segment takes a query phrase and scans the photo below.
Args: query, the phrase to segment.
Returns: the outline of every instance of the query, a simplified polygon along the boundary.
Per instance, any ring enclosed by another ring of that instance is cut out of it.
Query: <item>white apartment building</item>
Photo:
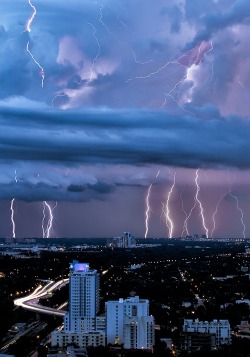
[[[192,333],[207,333],[215,335],[216,339],[216,347],[218,347],[223,344],[230,344],[231,342],[231,336],[230,331],[231,333],[230,325],[228,320],[213,320],[209,322],[207,321],[199,321],[199,319],[191,320],[193,319],[184,319],[183,330],[183,332]]]
[[[64,325],[62,329],[55,330],[52,334],[52,345],[66,346],[67,344],[74,343],[79,347],[105,345],[105,327],[106,321],[105,317],[97,316],[99,312],[99,273],[95,270],[90,269],[88,263],[79,263],[78,261],[74,261],[70,266],[69,291],[69,312],[64,317]]]
[[[96,329],[96,316],[99,312],[99,273],[95,270],[90,269],[88,263],[79,263],[77,260],[70,264],[69,297],[69,313],[65,315],[64,322],[64,328],[65,332],[79,333],[83,331],[91,331]]]
[[[106,302],[106,315],[107,327],[106,331],[107,337],[107,344],[124,344],[124,349],[152,349],[154,344],[154,317],[149,315],[149,301],[141,299],[137,296],[124,299],[120,299],[116,301],[110,301]]]

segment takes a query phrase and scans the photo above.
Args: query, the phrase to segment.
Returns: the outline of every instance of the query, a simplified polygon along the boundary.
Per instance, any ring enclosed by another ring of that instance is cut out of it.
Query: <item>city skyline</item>
[[[188,0],[163,2],[125,1],[80,2],[23,0],[11,3],[3,0],[1,4],[0,55],[0,125],[1,129],[0,152],[0,237],[105,237],[118,235],[128,230],[138,237],[175,237],[197,234],[212,237],[250,237],[250,226],[248,219],[250,200],[249,81],[249,52],[248,45],[250,5],[247,0],[230,1],[225,0],[201,2]]]

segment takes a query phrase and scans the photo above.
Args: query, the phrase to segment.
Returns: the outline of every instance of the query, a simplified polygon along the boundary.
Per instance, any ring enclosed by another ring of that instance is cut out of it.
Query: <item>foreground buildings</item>
[[[64,326],[52,332],[52,346],[66,346],[69,344],[74,344],[80,348],[88,346],[104,346],[109,343],[114,344],[123,344],[126,349],[148,349],[152,350],[154,343],[154,320],[153,316],[149,316],[149,300],[142,300],[137,296],[132,298],[122,299],[106,302],[106,315],[99,315],[99,302],[100,298],[99,293],[99,273],[95,270],[90,269],[89,264],[75,261],[70,265],[69,291],[69,311],[64,317]]]
[[[207,350],[215,350],[219,348],[223,345],[227,345],[231,344],[231,332],[230,325],[228,320],[213,320],[209,322],[207,321],[199,321],[199,319],[191,320],[193,319],[184,319],[183,330],[181,337],[181,350],[194,351],[202,349]]]
[[[123,344],[125,349],[152,349],[154,344],[154,320],[153,316],[149,316],[149,300],[142,300],[137,296],[124,299],[120,299],[116,301],[110,301],[106,302],[107,343],[116,344]]]

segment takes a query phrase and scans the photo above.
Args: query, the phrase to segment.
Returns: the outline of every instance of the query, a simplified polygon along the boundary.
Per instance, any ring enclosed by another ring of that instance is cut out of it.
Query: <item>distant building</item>
[[[124,232],[122,236],[121,236],[110,238],[107,239],[106,246],[110,248],[131,248],[136,246],[135,239],[135,237],[131,235],[132,234],[128,232]]]
[[[125,349],[145,349],[152,350],[155,341],[154,330],[155,325],[154,322],[154,317],[149,315],[149,301],[140,299],[136,296],[125,299],[121,299],[114,301],[110,301],[106,302],[107,340],[107,344],[123,344]]]
[[[55,330],[52,334],[52,346],[66,346],[69,344],[75,343],[79,347],[105,345],[105,317],[97,316],[99,312],[99,273],[95,270],[90,269],[88,263],[79,263],[77,260],[70,264],[70,273],[69,284],[70,288],[69,299],[69,312],[64,317],[64,324],[63,328]]]
[[[183,326],[183,332],[181,338],[181,349],[191,351],[203,349],[206,350],[211,350],[219,348],[222,344],[231,344],[230,324],[228,320],[213,320],[209,322],[207,321],[199,321],[199,319],[192,320],[190,319],[185,319]]]

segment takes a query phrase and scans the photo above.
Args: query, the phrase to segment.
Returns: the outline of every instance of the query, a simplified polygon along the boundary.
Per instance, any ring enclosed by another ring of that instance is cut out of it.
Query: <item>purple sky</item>
[[[250,207],[250,122],[249,118],[250,58],[249,54],[250,20],[250,0],[140,0],[70,1],[42,0],[1,0],[0,31],[0,236],[103,237],[119,235],[124,231],[130,231],[138,237],[164,237],[206,233],[210,237],[250,237],[249,211]],[[54,220],[49,222],[49,205],[53,211]]]

